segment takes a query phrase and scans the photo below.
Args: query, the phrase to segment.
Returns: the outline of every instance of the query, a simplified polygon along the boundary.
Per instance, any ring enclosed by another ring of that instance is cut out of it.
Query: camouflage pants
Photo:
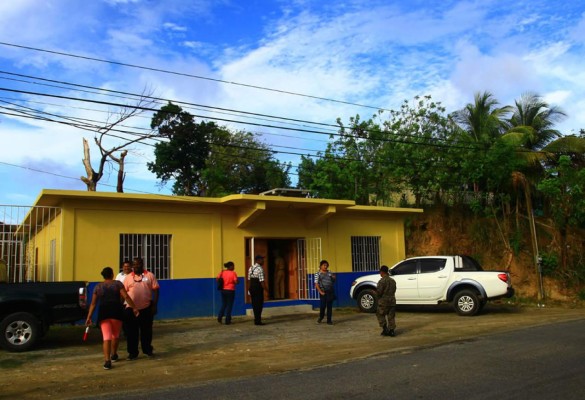
[[[377,319],[380,327],[382,327],[386,324],[389,329],[396,329],[395,316],[396,305],[388,303],[379,303],[376,313]]]

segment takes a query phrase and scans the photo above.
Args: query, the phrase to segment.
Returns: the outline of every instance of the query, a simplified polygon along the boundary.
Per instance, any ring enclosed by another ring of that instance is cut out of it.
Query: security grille
[[[298,275],[299,299],[318,299],[319,296],[314,284],[314,274],[319,271],[319,263],[321,259],[321,238],[310,238],[308,239],[301,239],[297,240],[298,266]]]
[[[0,269],[0,275],[9,282],[55,281],[60,279],[61,272],[57,254],[58,250],[56,240],[61,231],[61,223],[57,216],[61,213],[61,209],[57,207],[38,207],[6,205],[0,205]]]
[[[378,270],[380,266],[380,236],[351,236],[352,260],[352,272],[360,272]]]
[[[125,260],[131,261],[136,257],[141,257],[144,261],[145,268],[154,274],[157,279],[170,279],[171,275],[171,254],[170,252],[171,234],[120,234],[120,267]]]

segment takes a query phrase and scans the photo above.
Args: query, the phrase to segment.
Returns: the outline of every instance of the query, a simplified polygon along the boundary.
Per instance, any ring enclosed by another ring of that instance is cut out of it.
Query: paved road
[[[305,399],[463,399],[583,399],[585,386],[585,320],[578,320],[486,336],[471,340],[401,353],[396,353],[314,369],[242,379],[228,379],[190,387],[182,387],[146,393],[121,394],[117,397],[109,395],[110,399],[118,398],[127,400],[138,399]]]

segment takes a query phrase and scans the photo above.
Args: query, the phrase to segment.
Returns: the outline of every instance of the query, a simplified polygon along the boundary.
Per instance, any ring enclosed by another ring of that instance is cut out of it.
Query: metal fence
[[[37,207],[6,205],[0,205],[0,280],[11,282],[58,281],[60,276],[59,258],[57,252],[57,241],[61,231],[60,215],[61,209],[57,207]]]

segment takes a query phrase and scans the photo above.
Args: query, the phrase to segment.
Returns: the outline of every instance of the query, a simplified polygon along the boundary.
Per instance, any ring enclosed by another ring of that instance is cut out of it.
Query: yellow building
[[[214,315],[221,300],[214,281],[225,261],[233,261],[240,279],[233,314],[243,314],[250,308],[245,279],[247,269],[256,254],[265,256],[265,274],[270,289],[265,307],[302,304],[315,304],[317,297],[312,278],[322,258],[328,260],[331,271],[337,274],[337,306],[355,305],[348,295],[350,284],[356,277],[378,269],[381,264],[392,264],[405,257],[404,218],[422,209],[358,206],[352,201],[289,197],[270,195],[232,195],[220,198],[209,198],[77,191],[43,190],[37,200],[34,209],[51,210],[29,215],[28,219],[40,220],[39,215],[49,214],[54,216],[30,224],[39,227],[30,236],[44,239],[29,242],[27,252],[34,257],[34,275],[37,280],[83,280],[94,282],[101,280],[99,273],[105,265],[118,270],[123,260],[139,256],[144,258],[146,267],[160,280],[161,289],[158,318]],[[285,281],[275,288],[275,262],[286,265]]]

